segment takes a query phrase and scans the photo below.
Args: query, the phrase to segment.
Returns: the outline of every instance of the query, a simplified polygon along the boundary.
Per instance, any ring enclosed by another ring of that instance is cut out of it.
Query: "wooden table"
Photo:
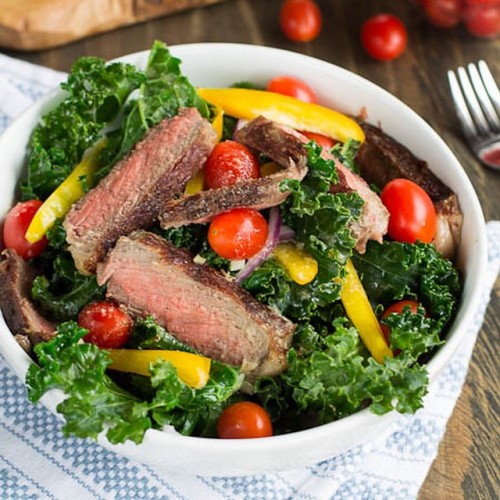
[[[450,30],[441,30],[428,25],[409,2],[389,0],[348,0],[320,1],[324,23],[322,34],[315,41],[305,44],[294,43],[285,39],[279,30],[278,15],[281,2],[265,0],[229,0],[212,6],[176,14],[80,41],[66,46],[37,53],[6,53],[32,62],[67,71],[74,60],[81,55],[95,55],[110,59],[127,53],[148,49],[154,39],[164,39],[169,45],[196,42],[235,42],[278,47],[317,57],[358,73],[391,92],[423,117],[444,139],[462,163],[479,196],[486,220],[500,219],[500,173],[485,169],[474,158],[464,143],[458,129],[446,82],[446,70],[481,58],[488,61],[496,78],[500,81],[500,39],[484,40],[472,37],[461,27]],[[500,323],[500,281],[497,281],[481,332],[476,345],[465,385],[434,463],[420,494],[421,499],[496,498],[500,496],[498,485],[499,472],[498,355]],[[370,59],[362,50],[359,43],[359,31],[362,21],[371,15],[382,11],[392,12],[404,20],[409,32],[409,44],[404,56],[390,63],[381,63]]]

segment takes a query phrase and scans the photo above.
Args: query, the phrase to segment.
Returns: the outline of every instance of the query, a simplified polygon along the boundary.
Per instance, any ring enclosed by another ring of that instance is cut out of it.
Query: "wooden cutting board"
[[[75,40],[123,26],[129,25],[182,10],[213,4],[223,0],[0,0],[0,47],[16,50],[27,51],[39,50],[65,44]]]

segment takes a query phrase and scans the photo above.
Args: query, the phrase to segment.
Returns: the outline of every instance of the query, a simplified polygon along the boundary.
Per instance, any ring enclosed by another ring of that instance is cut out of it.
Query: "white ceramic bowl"
[[[407,146],[418,156],[428,161],[430,167],[458,196],[464,215],[464,223],[458,261],[465,277],[462,301],[445,345],[438,351],[428,365],[431,383],[446,364],[465,335],[480,298],[480,289],[486,257],[486,241],[482,211],[475,193],[461,165],[438,135],[415,113],[395,97],[367,80],[334,65],[299,54],[265,47],[233,44],[191,44],[171,47],[171,52],[182,60],[182,70],[196,86],[221,87],[245,80],[263,84],[272,76],[285,74],[302,78],[314,88],[321,103],[343,112],[355,114],[365,107],[370,122],[381,125],[385,131]],[[102,437],[101,445],[165,471],[206,475],[240,475],[291,469],[335,456],[380,434],[398,415],[394,412],[381,417],[364,410],[356,414],[332,423],[292,434],[258,439],[226,440],[186,437],[172,433],[149,430],[142,445],[128,444],[113,446]],[[32,130],[40,116],[61,97],[57,92],[32,106],[0,137],[0,156],[2,163],[0,174],[0,216],[4,215],[13,203],[16,184],[23,168],[26,146]],[[0,350],[19,377],[23,379],[31,360],[17,344],[0,317]],[[51,391],[41,401],[53,412],[62,398],[60,391]],[[121,59],[141,66],[145,65],[149,51],[129,55]]]

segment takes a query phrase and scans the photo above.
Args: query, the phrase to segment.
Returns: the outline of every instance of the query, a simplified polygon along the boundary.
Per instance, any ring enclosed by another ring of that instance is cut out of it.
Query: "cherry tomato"
[[[239,182],[260,177],[260,170],[258,161],[248,148],[243,145],[231,140],[227,140],[219,143],[214,147],[207,160],[204,171],[205,180],[205,184],[208,188],[213,189],[232,185]]]
[[[43,203],[38,200],[29,200],[29,201],[17,203],[9,212],[5,219],[3,229],[3,239],[5,247],[15,250],[19,256],[26,260],[36,257],[42,253],[48,242],[46,237],[35,243],[31,244],[25,238],[25,234],[36,212]]]
[[[247,401],[243,401],[234,404],[226,408],[221,414],[218,421],[217,429],[219,437],[225,439],[252,438],[265,437],[272,436],[272,425],[268,413],[259,405],[255,403]]]
[[[103,349],[112,348],[120,348],[128,341],[133,325],[133,321],[129,315],[116,304],[105,300],[90,303],[82,309],[78,317],[78,325],[90,331],[83,338],[84,342],[92,343]]]
[[[493,5],[481,4],[473,4],[471,3],[464,6],[463,19],[466,29],[472,34],[479,37],[493,38],[500,35],[500,4]]]
[[[279,76],[270,80],[266,86],[266,90],[272,92],[287,95],[306,102],[313,103],[317,102],[316,96],[313,90],[306,83],[299,79],[287,76]]]
[[[418,185],[407,179],[395,179],[386,184],[381,193],[381,200],[388,210],[390,214],[388,229],[388,233],[391,238],[397,241],[402,242],[414,243],[418,240],[425,243],[430,243],[435,236],[436,228],[436,214],[434,206],[430,198],[424,190]]]
[[[322,17],[320,9],[313,0],[285,0],[281,6],[280,15],[280,27],[285,36],[291,40],[297,42],[307,42],[316,38],[320,33],[322,26]]]
[[[412,314],[416,314],[418,311],[419,303],[413,300],[402,300],[395,303],[388,307],[384,312],[381,317],[381,319],[385,319],[392,314],[401,314],[405,308],[409,308]],[[386,324],[380,323],[381,328],[385,338],[388,344],[390,344],[390,328]],[[401,351],[395,350],[394,354],[396,355]]]
[[[407,31],[404,25],[399,18],[391,14],[381,13],[370,18],[361,26],[361,43],[366,52],[375,59],[382,61],[387,61],[392,60],[398,57],[404,52],[407,42]]]
[[[208,232],[208,241],[212,249],[221,256],[227,259],[248,259],[262,249],[266,241],[268,233],[268,225],[266,219],[258,211],[247,208],[237,208],[218,215],[214,218],[210,224]]]
[[[421,4],[426,18],[427,18],[430,23],[438,27],[447,28],[455,26],[461,21],[462,11],[462,0],[422,0]]]
[[[337,142],[333,139],[324,135],[311,132],[304,131],[300,132],[309,139],[317,142],[319,146],[328,151],[331,150],[336,143]]]

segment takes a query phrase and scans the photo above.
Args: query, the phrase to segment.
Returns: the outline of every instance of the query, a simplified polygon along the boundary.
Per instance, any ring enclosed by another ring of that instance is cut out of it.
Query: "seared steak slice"
[[[31,289],[33,280],[38,273],[13,250],[7,249],[2,252],[3,259],[0,263],[0,306],[6,323],[23,349],[29,352],[33,346],[40,342],[48,340],[54,336],[56,328],[54,324],[45,319],[37,310],[31,300]]]
[[[332,186],[332,192],[356,192],[364,201],[362,213],[358,221],[353,222],[350,227],[351,232],[357,240],[356,249],[363,254],[366,248],[366,243],[370,238],[380,242],[387,231],[388,219],[388,211],[377,196],[363,179],[351,171],[326,151],[323,151],[323,156],[334,161],[339,178],[339,183]],[[307,163],[307,151],[304,147],[310,140],[302,134],[286,127],[281,126],[262,117],[259,117],[240,129],[236,134],[237,140],[249,147],[260,151],[269,156],[278,163],[283,163],[289,155],[297,162]]]
[[[229,281],[219,272],[206,265],[195,264],[187,251],[178,248],[156,235],[145,231],[138,231],[126,236],[120,237],[106,261],[98,265],[97,276],[99,284],[107,283],[107,295],[126,307],[133,316],[142,317],[150,315],[180,341],[195,348],[199,353],[228,364],[241,367],[242,372],[253,375],[275,375],[286,368],[286,354],[290,346],[295,325],[275,311],[259,302],[233,282]]]
[[[406,178],[421,186],[427,193],[435,205],[438,221],[438,228],[434,242],[438,250],[444,255],[451,258],[460,240],[460,235],[463,218],[457,197],[428,167],[427,162],[418,158],[404,146],[385,133],[379,128],[362,121],[358,121],[366,134],[366,140],[359,150],[356,161],[364,178],[381,189],[390,181],[396,178]]]
[[[218,214],[236,208],[246,207],[260,210],[281,204],[285,200],[289,193],[280,191],[280,182],[286,179],[293,179],[302,180],[307,172],[307,157],[304,153],[303,143],[297,138],[297,134],[294,130],[280,126],[263,118],[258,118],[238,132],[237,139],[249,139],[239,141],[254,149],[263,152],[284,168],[273,174],[257,179],[246,180],[227,187],[207,190],[175,200],[167,201],[163,207],[160,217],[160,223],[163,228],[176,227],[193,223],[203,223],[208,222]],[[251,132],[246,135],[247,126]]]
[[[143,139],[137,144],[129,155],[120,161],[100,183],[73,206],[64,221],[69,247],[78,270],[84,274],[94,273],[98,262],[102,260],[120,235],[127,234],[134,230],[150,226],[157,218],[162,204],[183,189],[188,179],[202,167],[216,140],[216,134],[209,122],[202,118],[196,108],[186,108],[173,118],[164,120],[148,131]]]
[[[249,148],[263,153],[271,158],[278,164],[284,166],[288,166],[292,162],[299,166],[303,170],[307,170],[307,152],[304,146],[309,140],[302,134],[288,127],[284,126],[260,116],[246,124],[235,132],[235,139]]]
[[[347,193],[355,192],[361,197],[364,202],[359,219],[350,223],[349,228],[352,235],[357,241],[355,247],[359,253],[365,253],[368,240],[374,240],[381,243],[388,229],[389,213],[377,194],[368,185],[365,180],[350,170],[328,153],[324,151],[323,156],[333,159],[336,163],[337,171],[339,182],[336,184],[332,184],[330,191],[336,193],[340,192]]]
[[[286,199],[288,192],[282,192],[279,187],[282,180],[289,179],[302,179],[307,171],[305,167],[299,167],[291,161],[290,167],[261,178],[243,181],[227,187],[207,190],[175,200],[168,201],[163,207],[160,217],[160,223],[163,228],[177,227],[193,223],[202,223],[209,222],[216,215],[232,209],[245,207],[260,210],[278,205]]]

